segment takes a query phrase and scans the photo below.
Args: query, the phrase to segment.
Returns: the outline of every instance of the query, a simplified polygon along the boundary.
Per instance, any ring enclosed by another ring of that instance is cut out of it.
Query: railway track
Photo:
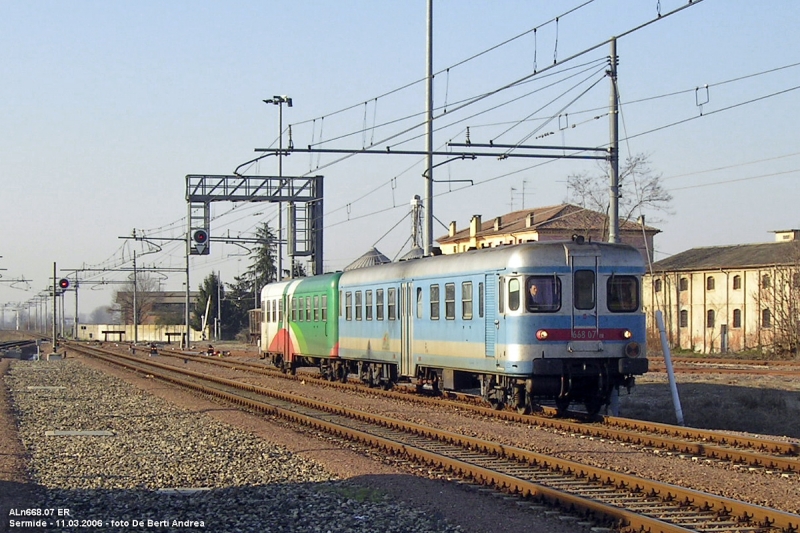
[[[800,516],[702,492],[584,465],[579,463],[395,419],[358,411],[202,373],[189,371],[152,359],[111,353],[88,347],[72,348],[120,366],[230,401],[257,411],[283,417],[291,421],[392,454],[519,497],[545,501],[584,516],[615,524],[623,530],[673,533],[691,531],[715,532],[739,531],[796,533],[800,528]]]
[[[542,414],[522,415],[512,411],[501,411],[475,404],[474,399],[467,401],[413,395],[403,392],[368,389],[370,393],[403,400],[457,408],[462,412],[466,410],[478,415],[499,418],[513,423],[533,425],[581,437],[611,440],[629,445],[651,449],[653,453],[672,454],[710,462],[725,462],[756,471],[778,475],[800,477],[800,444],[763,438],[742,436],[718,431],[707,430],[608,416],[597,422],[557,418],[555,409],[544,407]],[[326,382],[309,374],[294,376],[288,375],[259,363],[224,359],[161,349],[158,354],[180,361],[186,360],[264,375],[295,380],[316,379],[328,386],[363,392],[366,388],[363,384],[331,382]]]

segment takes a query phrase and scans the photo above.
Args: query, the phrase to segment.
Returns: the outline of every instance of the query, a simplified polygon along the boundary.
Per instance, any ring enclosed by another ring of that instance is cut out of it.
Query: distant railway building
[[[443,254],[461,253],[468,250],[537,241],[570,240],[573,235],[583,236],[587,241],[608,241],[608,215],[572,204],[565,203],[553,206],[540,207],[515,211],[483,221],[481,215],[473,215],[468,228],[458,230],[455,221],[450,223],[449,234],[437,239]],[[638,249],[645,259],[652,261],[653,237],[661,231],[638,222],[620,221],[620,241]]]
[[[645,276],[643,284],[645,309],[652,340],[657,332],[654,317],[655,310],[662,310],[669,342],[672,347],[702,353],[738,352],[752,350],[796,353],[800,321],[800,229],[775,231],[775,242],[693,248],[654,263],[652,273]]]

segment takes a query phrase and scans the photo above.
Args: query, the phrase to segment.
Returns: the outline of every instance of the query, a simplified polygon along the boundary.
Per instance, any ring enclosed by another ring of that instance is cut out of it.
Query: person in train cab
[[[545,305],[544,296],[537,283],[533,282],[530,286],[529,291],[528,305],[527,306],[529,310],[536,310],[540,309]]]

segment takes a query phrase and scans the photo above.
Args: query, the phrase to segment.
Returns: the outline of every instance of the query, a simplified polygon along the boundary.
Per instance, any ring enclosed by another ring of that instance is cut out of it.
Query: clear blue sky
[[[426,1],[141,1],[0,1],[0,141],[0,178],[2,182],[0,257],[3,280],[25,277],[29,285],[0,283],[0,304],[26,301],[49,285],[54,261],[60,269],[129,267],[133,249],[143,265],[179,268],[184,264],[182,244],[165,244],[158,254],[143,244],[119,239],[135,230],[151,236],[180,237],[185,231],[185,175],[226,174],[257,155],[253,149],[277,145],[278,109],[261,101],[274,95],[291,95],[295,106],[284,109],[284,126],[291,124],[294,144],[300,148],[321,140],[324,147],[355,149],[372,144],[412,150],[424,150],[423,127],[395,136],[420,123],[425,103],[423,82],[392,92],[425,76]],[[706,0],[618,40],[622,155],[645,153],[673,196],[672,214],[647,213],[649,222],[663,231],[656,238],[656,259],[697,246],[770,241],[774,230],[800,227],[798,204],[800,81],[799,2],[793,1]],[[583,1],[434,1],[434,104],[449,111],[437,122],[434,147],[465,140],[467,126],[473,142],[600,146],[608,142],[608,82],[601,73],[607,45],[567,62],[562,61],[682,5],[687,1],[597,0],[568,14]],[[399,253],[409,234],[408,205],[413,194],[423,194],[422,157],[358,155],[337,163],[335,157],[297,154],[284,159],[284,175],[325,175],[325,268],[341,269],[373,245],[392,258]],[[439,221],[464,227],[474,213],[490,218],[521,207],[523,182],[525,207],[552,205],[567,199],[566,176],[595,168],[590,161],[485,160],[456,162],[436,168],[436,180],[473,180],[475,186],[437,182],[434,214]],[[213,204],[212,235],[248,235],[260,221],[275,221],[274,206]],[[229,281],[248,267],[241,248],[213,243],[211,256],[192,259],[192,288],[213,270]],[[114,285],[81,285],[81,313],[110,304]],[[462,108],[459,103],[529,76],[535,67],[541,73],[523,85]],[[277,174],[275,157],[247,169],[250,174]],[[181,290],[184,277],[174,273],[163,279],[163,289]],[[128,273],[86,273],[81,278],[124,280]],[[462,61],[536,27],[533,32],[467,62]],[[447,232],[436,222],[434,237]]]

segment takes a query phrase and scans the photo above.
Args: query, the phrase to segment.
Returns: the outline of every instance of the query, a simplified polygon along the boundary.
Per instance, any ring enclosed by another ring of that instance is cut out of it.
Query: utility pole
[[[613,243],[619,243],[619,148],[618,115],[617,68],[616,37],[610,40],[610,68],[608,72],[611,82],[609,120],[610,143],[609,150],[610,176],[609,201],[609,235],[608,242]]]
[[[57,350],[58,346],[57,341],[57,293],[58,283],[56,263],[55,261],[53,264],[53,310],[52,333],[52,350],[54,354]]]
[[[282,109],[284,102],[289,107],[293,106],[292,98],[284,95],[282,96],[274,96],[270,99],[263,100],[264,103],[278,105],[279,109],[279,138],[278,161],[278,175],[281,187],[283,186],[282,177],[282,158],[283,154],[282,135]],[[278,227],[277,266],[278,270],[277,277],[277,281],[281,281],[283,273],[282,268],[282,202],[278,202]],[[290,245],[287,249],[287,253],[290,263],[289,278],[293,278],[293,269],[294,253]],[[287,239],[294,243],[294,235],[289,236],[290,228],[294,232],[294,221],[290,219],[287,223]],[[293,202],[289,200],[289,214],[291,218],[294,215]]]
[[[426,76],[427,80],[426,87],[426,167],[427,165],[424,204],[425,213],[424,230],[424,255],[429,256],[432,250],[433,234],[432,220],[433,216],[433,93],[433,0],[427,0],[427,69]]]

